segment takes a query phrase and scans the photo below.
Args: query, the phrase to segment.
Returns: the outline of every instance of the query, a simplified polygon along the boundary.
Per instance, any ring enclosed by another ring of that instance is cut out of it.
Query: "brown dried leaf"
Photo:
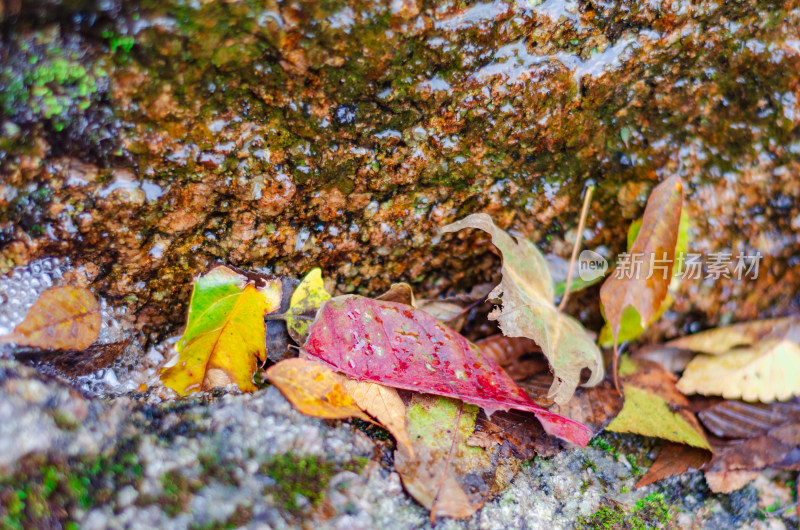
[[[706,471],[705,476],[707,482],[712,492],[728,494],[740,489],[758,477],[759,471],[744,471]]]
[[[510,365],[524,355],[532,353],[541,353],[541,350],[532,339],[525,337],[508,337],[502,334],[496,334],[476,341],[475,343],[485,354],[491,357],[501,366],[505,368]]]
[[[490,319],[497,320],[504,334],[508,336],[531,338],[539,345],[550,363],[555,377],[550,394],[558,403],[566,403],[579,385],[582,368],[589,368],[591,375],[585,386],[593,386],[603,379],[604,368],[601,352],[587,332],[577,320],[559,311],[554,304],[554,283],[545,258],[536,246],[527,239],[521,238],[516,241],[507,233],[496,226],[488,214],[474,214],[442,228],[443,232],[453,232],[466,228],[478,228],[490,234],[494,245],[499,249],[503,257],[501,282],[489,295],[490,299],[502,296],[502,309],[498,308],[490,314]]]
[[[622,325],[624,312],[633,310],[637,313],[642,328],[646,327],[659,310],[667,294],[669,284],[672,278],[673,263],[679,231],[683,198],[682,183],[680,176],[676,175],[667,179],[656,187],[649,197],[639,232],[629,252],[630,256],[639,256],[641,260],[641,268],[637,275],[635,271],[630,278],[613,274],[606,280],[601,288],[600,293],[604,314],[616,343]],[[666,260],[667,272],[652,269],[651,255],[658,260]]]
[[[622,410],[624,399],[616,390],[612,382],[607,379],[595,387],[587,388],[579,388],[571,400],[564,404],[558,404],[547,398],[546,392],[552,380],[552,374],[541,373],[518,382],[519,386],[524,390],[539,404],[551,411],[584,424],[592,431],[592,436],[598,435]]]
[[[392,284],[389,290],[376,298],[377,300],[400,303],[414,307],[416,307],[415,300],[412,287],[406,283],[402,282]]]
[[[738,401],[725,401],[711,405],[698,413],[698,417],[705,427],[714,435],[721,438],[752,438],[763,435],[775,428],[790,422],[800,422],[800,398],[789,402],[778,402],[767,404]]]
[[[677,443],[668,442],[663,445],[657,458],[646,474],[636,483],[635,487],[640,488],[669,477],[703,469],[711,458],[711,451]]]
[[[43,292],[28,312],[25,318],[10,334],[0,338],[1,342],[11,342],[21,346],[28,346],[45,349],[64,350],[82,350],[90,346],[98,337],[101,323],[100,307],[93,294],[85,288],[64,286],[50,288]]]

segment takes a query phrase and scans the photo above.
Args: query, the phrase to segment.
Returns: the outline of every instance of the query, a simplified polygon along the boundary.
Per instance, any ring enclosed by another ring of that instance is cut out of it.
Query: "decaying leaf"
[[[621,413],[606,427],[609,431],[640,434],[646,436],[656,437],[705,449],[711,449],[700,425],[692,412],[688,408],[688,401],[675,387],[676,377],[657,363],[639,359],[633,360],[623,356],[620,366],[619,374],[625,396],[625,400]]]
[[[721,493],[728,494],[740,489],[758,477],[759,471],[739,470],[741,471],[706,471],[705,478],[710,490],[715,493]]]
[[[459,334],[443,325],[427,313],[404,304],[379,301],[355,295],[345,295],[329,299],[319,310],[303,349],[306,354],[323,361],[352,378],[370,381],[398,388],[452,397],[483,407],[488,413],[513,408],[533,412],[550,434],[583,446],[589,441],[590,432],[585,426],[539,407],[515,384],[499,365]]]
[[[627,327],[637,323],[643,329],[656,317],[667,294],[669,285],[672,279],[673,265],[680,227],[683,196],[681,179],[677,174],[658,185],[651,194],[646,206],[641,226],[629,251],[630,261],[626,270],[621,270],[619,262],[617,272],[609,277],[601,287],[600,296],[604,314],[614,340],[615,352],[623,325],[623,321],[632,321]]]
[[[416,307],[415,299],[412,287],[408,284],[404,282],[396,283],[391,285],[389,290],[376,298],[378,300],[400,303]]]
[[[326,291],[320,268],[314,268],[306,275],[294,291],[290,300],[289,310],[285,316],[287,329],[291,337],[299,344],[303,344],[306,340],[309,328],[316,312],[323,302],[330,298],[330,294]]]
[[[525,337],[508,337],[502,334],[496,334],[479,340],[475,344],[487,355],[494,359],[506,372],[513,380],[518,381],[539,373],[549,372],[549,366],[541,351],[534,341]],[[552,387],[552,378],[549,379]]]
[[[698,417],[706,429],[714,435],[721,438],[732,438],[739,439],[752,438],[766,434],[771,430],[787,423],[800,423],[800,398],[786,402],[777,402],[765,404],[755,402],[751,403],[740,401],[725,401],[711,405],[698,413]]]
[[[719,395],[727,399],[742,399],[748,401],[770,402],[776,400],[785,400],[800,394],[800,345],[792,341],[780,339],[770,339],[759,342],[756,346],[736,349],[721,355],[708,355],[700,354],[690,361],[677,387],[686,394],[699,393],[705,395]]]
[[[281,297],[281,283],[277,278],[250,278],[226,266],[218,266],[195,282],[190,303],[188,321],[183,335],[176,345],[179,360],[160,375],[164,384],[182,395],[235,383],[244,391],[253,391],[257,389],[251,379],[257,367],[257,360],[266,361],[264,315],[278,309]]]
[[[545,407],[550,411],[586,425],[592,432],[593,437],[604,429],[622,410],[624,399],[615,389],[612,382],[606,379],[594,387],[577,389],[575,396],[568,402],[564,404],[555,403],[547,397],[546,392],[552,381],[552,375],[548,373],[540,373],[518,382],[519,386],[524,390],[538,403]]]
[[[559,403],[567,403],[579,384],[582,368],[589,368],[591,375],[585,385],[592,386],[599,383],[603,377],[603,362],[601,352],[581,324],[570,316],[559,312],[554,303],[554,284],[547,264],[542,254],[534,244],[524,238],[514,241],[509,234],[498,228],[488,214],[473,214],[455,223],[442,227],[443,232],[453,232],[466,228],[478,228],[490,234],[493,242],[503,256],[501,283],[489,294],[490,299],[502,296],[502,309],[497,309],[488,317],[497,321],[506,336],[531,338],[539,345],[550,363],[555,377],[549,395]]]
[[[92,293],[86,289],[67,286],[50,288],[43,292],[28,312],[22,322],[8,335],[0,337],[0,341],[14,343],[21,346],[28,346],[45,349],[62,350],[82,350],[90,346],[98,337],[101,324],[101,317],[99,304]]]
[[[362,410],[344,386],[345,378],[321,363],[308,359],[290,358],[277,363],[266,370],[267,377],[298,410],[306,415],[328,419],[340,419],[356,417],[366,421],[371,420]]]
[[[675,339],[664,345],[668,347],[684,349],[711,355],[717,355],[726,353],[738,347],[753,346],[765,338],[785,338],[793,326],[800,325],[800,317],[796,316],[740,323],[728,326],[716,328]]]
[[[467,316],[462,307],[454,303],[438,300],[432,300],[422,299],[417,302],[416,307],[428,313],[444,324],[456,331],[460,331],[463,327],[466,321]]]
[[[711,451],[678,443],[666,442],[662,447],[656,459],[646,474],[636,483],[635,487],[640,488],[669,477],[703,469],[711,458]]]
[[[498,458],[497,449],[487,450],[466,444],[474,429],[478,408],[453,399],[422,394],[415,394],[408,405],[406,418],[409,437],[412,441],[415,452],[413,458],[401,445],[395,453],[395,467],[408,491],[417,501],[430,510],[432,522],[438,516],[461,518],[470,516],[487,501],[504,489],[519,468],[519,460],[509,456]]]
[[[132,341],[132,337],[127,340],[110,343],[95,343],[82,350],[32,351],[23,351],[15,354],[16,360],[32,362],[54,368],[58,372],[66,376],[71,377],[87,375],[109,366],[123,354]]]

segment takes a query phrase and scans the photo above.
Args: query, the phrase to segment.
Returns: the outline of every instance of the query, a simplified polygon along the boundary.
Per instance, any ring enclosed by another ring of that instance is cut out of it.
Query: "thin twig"
[[[586,190],[579,223],[570,261],[568,274],[565,286],[564,295],[557,309],[562,312],[566,305],[569,296],[572,279],[573,270],[577,255],[582,242],[582,237],[591,199],[595,186],[591,184]]]

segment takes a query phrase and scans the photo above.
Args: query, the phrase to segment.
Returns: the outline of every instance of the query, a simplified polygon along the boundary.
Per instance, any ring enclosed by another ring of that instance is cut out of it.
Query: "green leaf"
[[[257,390],[251,379],[257,368],[257,360],[266,360],[264,314],[276,311],[280,307],[281,285],[278,279],[259,278],[251,279],[225,266],[218,266],[195,282],[190,305],[186,330],[176,345],[178,356],[177,363],[164,371],[161,376],[163,383],[182,395],[235,383],[244,391]]]

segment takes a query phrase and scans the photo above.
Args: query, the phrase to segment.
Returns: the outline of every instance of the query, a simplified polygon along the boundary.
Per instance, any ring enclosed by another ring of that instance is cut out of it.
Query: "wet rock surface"
[[[34,371],[10,360],[0,363],[0,411],[4,440],[30,440],[36,443],[3,447],[4,476],[1,480],[4,524],[28,527],[56,527],[71,520],[81,528],[285,528],[301,526],[319,528],[430,528],[428,513],[405,493],[391,463],[392,443],[370,426],[318,420],[299,413],[272,387],[244,396],[230,387],[181,401],[161,401],[157,391],[104,401],[87,399],[57,380],[45,381]],[[772,516],[767,509],[777,499],[783,506],[792,502],[786,475],[763,477],[735,495],[711,495],[699,473],[672,479],[637,491],[632,487],[652,460],[653,443],[639,438],[604,435],[589,448],[569,450],[549,459],[536,458],[525,465],[506,490],[472,517],[464,520],[439,519],[436,528],[564,528],[601,525],[615,515],[650,525],[664,527],[797,528],[797,517],[793,509]],[[54,413],[29,416],[25,410],[41,411],[41,400],[47,397]],[[16,413],[8,416],[10,405]]]
[[[139,327],[162,337],[183,320],[191,278],[216,261],[296,276],[320,264],[341,290],[373,293],[401,279],[432,295],[496,275],[497,260],[480,234],[440,238],[436,228],[465,214],[485,210],[516,233],[534,238],[547,251],[567,257],[585,183],[598,183],[586,236],[586,245],[609,257],[624,249],[625,232],[657,180],[677,172],[686,178],[695,252],[763,253],[762,274],[753,282],[697,280],[683,286],[665,332],[797,311],[798,139],[799,8],[792,1],[693,5],[685,2],[607,4],[601,3],[500,1],[480,3],[352,2],[98,3],[26,2],[3,13],[7,46],[3,46],[0,218],[0,269],[4,272],[44,255],[67,255],[96,271],[90,285],[133,310]],[[581,315],[590,322],[599,315],[591,303]]]

